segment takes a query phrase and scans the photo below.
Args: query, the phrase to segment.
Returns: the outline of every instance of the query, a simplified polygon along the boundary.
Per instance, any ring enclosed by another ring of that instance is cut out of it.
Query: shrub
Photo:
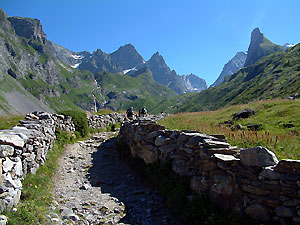
[[[58,113],[61,114],[65,116],[71,116],[73,120],[75,127],[76,131],[79,132],[80,136],[83,137],[87,136],[89,132],[88,127],[88,123],[87,116],[85,112],[72,110],[66,110],[68,111],[63,111]]]

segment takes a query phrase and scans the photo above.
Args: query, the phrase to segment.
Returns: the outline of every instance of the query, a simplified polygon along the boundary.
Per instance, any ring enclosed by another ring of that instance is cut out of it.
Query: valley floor
[[[53,191],[57,201],[55,207],[61,211],[60,217],[54,212],[47,217],[57,224],[146,224],[144,225],[180,224],[170,214],[165,205],[162,197],[145,185],[141,179],[130,169],[126,160],[120,159],[115,148],[114,139],[112,138],[115,133],[109,133],[105,132],[93,136],[90,140],[67,146],[64,155],[61,157],[54,180],[54,189]]]

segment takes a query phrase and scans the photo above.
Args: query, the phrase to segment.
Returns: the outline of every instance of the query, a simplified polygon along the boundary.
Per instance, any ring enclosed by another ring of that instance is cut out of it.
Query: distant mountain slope
[[[225,64],[221,73],[217,79],[211,86],[214,87],[218,85],[224,81],[225,77],[234,73],[243,68],[247,57],[247,52],[238,52],[229,62]]]
[[[200,92],[206,89],[207,89],[207,85],[205,80],[196,75],[191,73],[192,74],[180,76],[181,79],[183,80],[185,88],[186,88],[186,92]]]
[[[82,61],[82,60],[84,57],[88,57],[91,55],[88,51],[78,52],[74,52],[67,49],[51,41],[48,41],[54,54],[57,59],[65,64],[69,65],[73,68],[77,68]]]
[[[44,104],[27,91],[13,78],[7,74],[3,74],[3,78],[0,82],[0,116],[9,115],[13,114],[14,115],[23,115],[30,112],[35,111],[43,111],[52,112],[54,111]]]
[[[48,40],[47,41],[46,35],[43,31],[40,21],[36,19],[17,17],[8,17],[2,9],[0,9],[0,80],[1,97],[0,106],[4,114],[15,114],[24,113],[35,110],[42,110],[47,111],[69,109],[78,109],[76,110],[91,109],[94,104],[94,97],[98,98],[98,102],[104,101],[100,94],[95,91],[91,93],[97,86],[92,73],[84,71],[76,70],[58,61]]]
[[[131,76],[120,74],[113,74],[106,72],[98,73],[95,77],[99,85],[101,92],[102,96],[104,96],[106,100],[104,106],[112,109],[117,110],[121,109],[125,110],[131,106],[133,106],[136,111],[144,105],[151,111],[155,104],[160,101],[169,97],[177,95],[176,93],[170,89],[160,84],[154,80],[151,72],[144,71],[146,73],[142,73],[135,76]]]
[[[260,31],[259,28],[256,28],[252,31],[251,36],[251,41],[248,50],[247,58],[244,66],[246,67],[255,63],[261,58],[279,51],[283,51],[286,49],[282,46],[281,46],[274,44],[266,38],[264,36]]]
[[[300,43],[284,52],[279,52],[265,57],[261,59],[255,64],[240,70],[236,73],[226,78],[225,82],[222,83],[216,87],[212,87],[196,95],[177,109],[175,111],[179,112],[188,111],[195,111],[212,110],[229,105],[246,103],[262,99],[268,99],[285,97],[299,93],[300,87]]]

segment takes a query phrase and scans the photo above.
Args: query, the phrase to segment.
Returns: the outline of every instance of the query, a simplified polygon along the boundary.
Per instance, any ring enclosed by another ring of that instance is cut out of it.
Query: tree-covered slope
[[[270,55],[261,59],[255,64],[240,70],[236,73],[226,78],[225,82],[216,87],[212,87],[196,95],[179,108],[175,110],[176,112],[213,110],[228,105],[241,104],[262,99],[270,99],[290,96],[300,92],[300,43],[285,52],[281,52]]]

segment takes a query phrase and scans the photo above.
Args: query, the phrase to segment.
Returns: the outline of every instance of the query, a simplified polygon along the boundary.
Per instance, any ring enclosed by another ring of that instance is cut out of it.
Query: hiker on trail
[[[127,112],[127,118],[129,119],[133,119],[133,107],[129,107],[131,108],[127,109],[126,114]]]
[[[144,106],[140,111],[140,116],[145,117],[147,113],[146,107]]]

